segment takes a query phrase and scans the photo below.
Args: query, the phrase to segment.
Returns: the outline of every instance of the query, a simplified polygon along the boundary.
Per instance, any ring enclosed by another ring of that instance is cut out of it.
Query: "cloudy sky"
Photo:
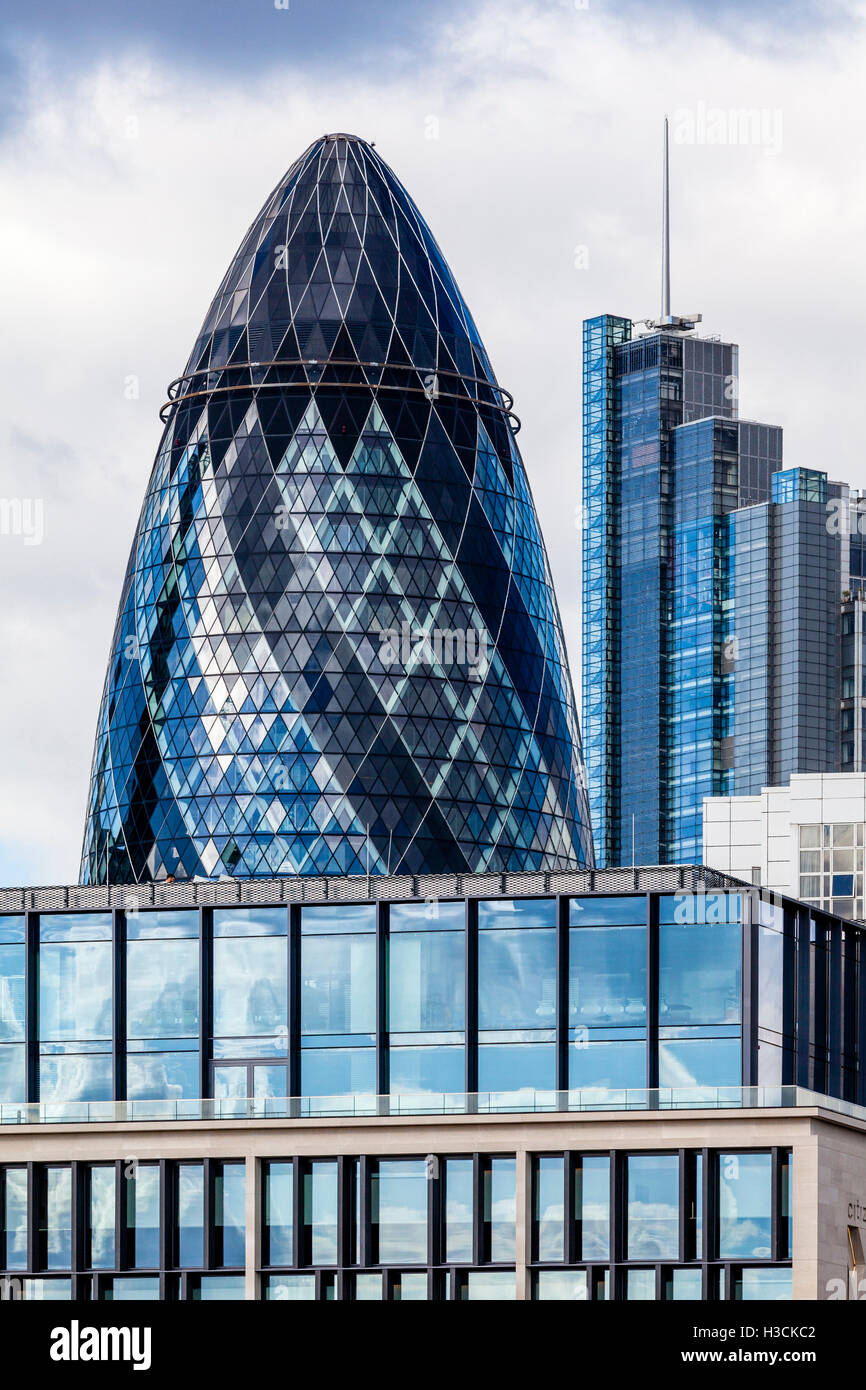
[[[661,118],[672,115],[673,309],[703,313],[705,331],[740,342],[740,413],[784,425],[786,457],[865,487],[862,320],[866,287],[866,135],[863,97],[865,0],[474,0],[146,0],[126,6],[103,0],[2,0],[0,52],[0,252],[4,268],[0,349],[0,500],[30,502],[30,537],[0,517],[0,884],[56,883],[76,880],[93,734],[123,570],[160,431],[157,413],[167,382],[181,370],[212,294],[241,236],[283,170],[320,133],[343,129],[373,140],[421,206],[471,307],[500,380],[512,391],[523,425],[521,444],[550,552],[576,684],[578,679],[579,324],[602,310],[643,318],[658,312]]]

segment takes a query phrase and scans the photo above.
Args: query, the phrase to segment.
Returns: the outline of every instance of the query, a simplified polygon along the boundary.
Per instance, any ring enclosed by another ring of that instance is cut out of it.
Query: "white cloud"
[[[243,232],[284,168],[323,130],[346,129],[372,139],[419,203],[456,274],[502,382],[513,391],[524,426],[520,441],[542,519],[577,677],[578,532],[572,527],[579,467],[579,351],[581,318],[606,310],[643,317],[657,310],[660,124],[662,112],[705,106],[781,111],[782,147],[673,145],[674,309],[703,311],[705,329],[741,343],[741,413],[785,425],[787,462],[812,464],[866,486],[860,417],[866,199],[862,179],[862,53],[851,33],[819,37],[784,54],[737,45],[688,18],[618,20],[612,11],[537,2],[519,6],[488,5],[437,31],[413,78],[355,79],[344,62],[329,82],[300,68],[241,74],[236,85],[198,69],[168,69],[139,54],[64,76],[35,54],[20,119],[0,145],[0,254],[4,268],[0,497],[44,498],[45,540],[38,548],[0,535],[0,640],[1,874],[7,881],[75,879],[93,733],[123,569],[160,431],[157,412],[167,382],[182,369],[204,311]],[[575,269],[576,246],[587,247],[588,269]],[[138,378],[140,395],[128,400],[130,377]]]

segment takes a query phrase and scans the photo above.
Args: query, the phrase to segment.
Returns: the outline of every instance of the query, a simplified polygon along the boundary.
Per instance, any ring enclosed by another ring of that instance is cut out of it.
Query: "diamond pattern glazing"
[[[99,717],[82,862],[82,882],[135,882],[162,876],[387,873],[573,868],[593,861],[574,701],[549,569],[509,409],[451,272],[413,201],[372,147],[349,136],[328,136],[314,143],[288,171],[248,231],[213,301],[183,375],[171,388],[162,437],[129,560]]]

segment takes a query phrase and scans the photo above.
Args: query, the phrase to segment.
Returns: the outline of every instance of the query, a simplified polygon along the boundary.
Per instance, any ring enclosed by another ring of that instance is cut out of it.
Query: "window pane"
[[[788,1268],[744,1268],[735,1283],[734,1297],[745,1301],[792,1301],[792,1270]]]
[[[444,930],[392,933],[389,943],[389,1028],[391,1032],[442,1031],[461,1031],[464,1026],[464,961],[465,945],[463,932]]]
[[[309,1164],[304,1175],[304,1217],[310,1262],[314,1265],[332,1265],[337,1263],[337,1163],[329,1161],[317,1161]]]
[[[379,1264],[425,1263],[427,1259],[427,1174],[425,1160],[403,1160],[399,1161],[380,1161],[377,1174],[373,1174],[373,1220],[378,1222]]]
[[[273,1036],[283,1054],[286,1050],[287,1010],[287,942],[285,938],[267,936],[219,939],[213,942],[214,1000],[214,1035],[218,1037]]]
[[[484,1174],[484,1220],[488,1228],[489,1258],[494,1263],[514,1260],[516,1233],[516,1164],[514,1158],[492,1158]]]
[[[0,1043],[23,1041],[25,1036],[25,992],[24,985],[25,963],[25,948],[23,944],[0,944]]]
[[[719,1253],[721,1258],[749,1257],[770,1259],[771,1255],[772,1175],[771,1155],[756,1153],[724,1153],[719,1155]]]
[[[44,1170],[44,1200],[42,1218],[40,1222],[43,1247],[45,1254],[45,1268],[71,1268],[71,1172],[69,1168],[49,1168]]]
[[[0,1102],[26,1102],[26,1082],[25,1049],[23,1044],[0,1044]]]
[[[627,1270],[627,1289],[626,1296],[628,1300],[655,1300],[656,1275],[654,1269]]]
[[[479,1270],[468,1272],[463,1278],[460,1289],[461,1299],[469,1301],[512,1301],[516,1299],[516,1277],[513,1271],[496,1271]]]
[[[614,1042],[586,1042],[580,1038],[569,1048],[569,1086],[571,1090],[592,1089],[612,1090],[625,1089],[641,1089],[646,1087],[647,1048],[645,1040]]]
[[[646,928],[642,926],[621,926],[572,929],[569,934],[569,1021],[571,1025],[587,1027],[646,1026]]]
[[[160,1297],[159,1276],[115,1276],[107,1282],[103,1297],[108,1301],[158,1301]]]
[[[110,1055],[64,1054],[40,1057],[39,1095],[42,1102],[110,1101],[112,1097],[112,1060]]]
[[[293,1167],[291,1163],[271,1162],[267,1167],[265,1179],[265,1245],[264,1262],[271,1265],[290,1265],[293,1259],[293,1237],[294,1215],[293,1196],[294,1190]]]
[[[669,1271],[665,1281],[665,1299],[673,1301],[702,1301],[702,1276],[701,1269],[676,1269]]]
[[[550,1028],[555,1022],[556,945],[554,931],[521,928],[513,930],[494,930],[478,931],[478,961],[479,995],[478,1002],[479,1028],[483,1030]]]
[[[663,1087],[684,1088],[701,1087],[737,1087],[741,1085],[741,1044],[739,1038],[659,1040],[659,1084]]]
[[[90,1267],[95,1268],[112,1268],[115,1261],[115,1222],[116,1178],[114,1166],[94,1166],[90,1168],[89,1235]]]
[[[555,1045],[549,1044],[526,1043],[522,1044],[481,1044],[478,1049],[478,1091],[491,1092],[512,1092],[524,1089],[550,1090],[554,1088],[556,1083]]]
[[[375,1029],[375,982],[376,940],[373,934],[361,936],[308,937],[302,938],[302,1032],[306,1034],[333,1034],[372,1033]]]
[[[159,1266],[160,1208],[160,1171],[156,1164],[136,1165],[134,1171],[126,1176],[126,1216],[128,1255],[132,1268],[154,1268]]]
[[[444,1164],[445,1180],[446,1260],[450,1263],[473,1261],[473,1163],[471,1159],[447,1159]]]
[[[564,1158],[558,1155],[538,1157],[535,1178],[535,1207],[537,1258],[541,1261],[564,1259]]]
[[[660,983],[659,1022],[661,1026],[737,1023],[741,1020],[741,929],[739,923],[709,922],[702,924],[662,924],[659,929],[659,961]]]
[[[575,1172],[575,1217],[578,1224],[577,1235],[577,1249],[582,1260],[608,1259],[610,1252],[610,1161],[608,1156],[582,1156]]]
[[[27,1169],[6,1168],[4,1178],[4,1196],[3,1229],[5,1240],[5,1268],[9,1270],[25,1269],[27,1265]],[[0,1258],[4,1258],[3,1252],[0,1252]]]
[[[129,1038],[188,1038],[197,1036],[199,1023],[199,949],[197,940],[130,940],[127,945],[127,1028]]]
[[[395,1095],[452,1093],[463,1093],[465,1088],[465,1055],[463,1046],[421,1046],[417,1047],[392,1047],[390,1051],[390,1094]]]
[[[244,1266],[245,1260],[246,1208],[245,1163],[221,1163],[217,1169],[214,1185],[214,1216],[216,1244],[215,1263],[224,1266]]]
[[[110,942],[46,943],[42,941],[39,952],[39,1036],[41,1041],[112,1039],[112,946]]]
[[[376,1056],[374,1047],[361,1048],[309,1049],[303,1051],[301,1056],[302,1094],[306,1096],[335,1096],[372,1095],[376,1093]]]
[[[72,1301],[71,1279],[53,1278],[44,1279],[40,1278],[24,1279],[24,1299],[28,1301]]]
[[[657,1155],[641,1156],[629,1155],[628,1160],[628,1225],[627,1256],[628,1260],[677,1258],[679,1245],[679,1161],[677,1155]]]
[[[181,1267],[200,1267],[203,1263],[204,1201],[204,1174],[202,1164],[184,1164],[178,1166],[177,1175],[178,1262]]]
[[[383,1277],[379,1272],[370,1274],[356,1274],[355,1279],[355,1301],[381,1301],[383,1297]]]
[[[265,1283],[265,1300],[298,1301],[314,1301],[316,1296],[315,1291],[315,1274],[284,1275],[269,1276]]]
[[[245,1299],[245,1275],[202,1275],[191,1283],[191,1297],[193,1301],[237,1301]]]
[[[560,1270],[556,1271],[538,1271],[536,1278],[536,1299],[542,1301],[588,1301],[588,1270]]]
[[[143,1053],[127,1052],[127,1097],[131,1100],[145,1100],[158,1099],[175,1100],[200,1096],[201,1090],[199,1067],[199,1052],[193,1051]]]

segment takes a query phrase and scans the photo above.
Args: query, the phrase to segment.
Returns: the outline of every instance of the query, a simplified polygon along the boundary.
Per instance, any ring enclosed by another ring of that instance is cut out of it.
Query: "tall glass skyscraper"
[[[183,373],[170,387],[160,443],[127,568],[98,723],[81,872],[84,883],[134,882],[167,876],[453,872],[577,868],[593,861],[575,706],[549,568],[515,434],[510,396],[497,383],[473,320],[433,236],[405,189],[369,144],[338,134],[312,144],[284,176],[250,227],[213,300]]]
[[[639,337],[625,318],[604,315],[583,324],[583,734],[597,859],[601,865],[701,862],[703,797],[760,791],[799,772],[832,771],[839,765],[839,602],[848,581],[843,539],[829,524],[828,499],[847,490],[811,469],[782,469],[782,429],[737,419],[737,346],[694,336],[688,328],[658,324]]]

